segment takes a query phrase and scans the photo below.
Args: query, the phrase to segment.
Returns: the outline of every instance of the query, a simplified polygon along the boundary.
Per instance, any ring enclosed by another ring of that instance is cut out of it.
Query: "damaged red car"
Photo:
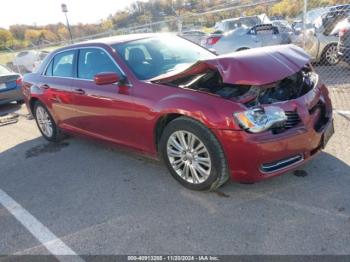
[[[324,148],[333,132],[332,108],[327,89],[311,66],[308,55],[298,47],[291,45],[253,49],[222,56],[218,56],[199,46],[174,35],[145,34],[112,37],[73,45],[52,52],[45,60],[37,72],[25,75],[23,85],[23,91],[27,105],[32,113],[43,136],[50,141],[58,141],[64,133],[81,135],[124,146],[163,160],[174,178],[187,188],[198,190],[215,190],[231,178],[237,181],[249,183],[269,178],[289,171],[305,163]]]

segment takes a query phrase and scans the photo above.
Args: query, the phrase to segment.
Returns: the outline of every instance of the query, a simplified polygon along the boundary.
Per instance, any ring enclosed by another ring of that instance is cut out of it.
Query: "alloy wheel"
[[[328,47],[325,54],[326,62],[330,65],[334,65],[338,63],[339,61],[339,59],[337,51],[337,47],[336,45],[332,45]]]
[[[194,184],[199,184],[205,182],[208,178],[210,174],[212,167],[212,163],[209,152],[203,142],[196,136],[190,132],[186,131],[175,131],[169,138],[167,144],[167,155],[170,163],[175,172],[183,179],[189,183]]]
[[[40,129],[43,133],[44,135],[48,137],[52,137],[53,135],[53,125],[50,117],[48,113],[42,106],[38,106],[35,113],[38,124]]]

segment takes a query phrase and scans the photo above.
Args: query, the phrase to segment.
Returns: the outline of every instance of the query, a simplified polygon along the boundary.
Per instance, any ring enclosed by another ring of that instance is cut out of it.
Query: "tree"
[[[57,33],[60,40],[65,40],[69,39],[69,33],[68,29],[64,26],[63,25],[59,27]]]
[[[25,40],[36,45],[40,41],[41,35],[41,30],[31,29],[27,29],[25,32]]]
[[[3,50],[7,48],[5,47],[12,47],[14,44],[14,40],[15,40],[11,32],[5,29],[0,29],[0,49]]]
[[[102,20],[101,23],[101,27],[103,31],[108,31],[112,29],[113,27],[113,21],[110,19],[105,19],[107,20]]]

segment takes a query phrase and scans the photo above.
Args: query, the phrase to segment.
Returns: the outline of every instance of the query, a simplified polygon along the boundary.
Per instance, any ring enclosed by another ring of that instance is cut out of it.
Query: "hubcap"
[[[167,155],[170,162],[174,170],[180,177],[188,182],[193,184],[197,184],[205,182],[208,178],[210,174],[211,170],[211,159],[208,151],[206,147],[202,141],[197,137],[193,134],[187,131],[175,131],[169,138],[167,144]]]
[[[339,60],[337,52],[337,46],[333,45],[329,47],[326,52],[326,58],[328,63],[332,65],[337,64]]]
[[[36,110],[36,118],[40,129],[47,137],[51,137],[53,134],[53,129],[51,120],[47,112],[42,106],[38,106]]]

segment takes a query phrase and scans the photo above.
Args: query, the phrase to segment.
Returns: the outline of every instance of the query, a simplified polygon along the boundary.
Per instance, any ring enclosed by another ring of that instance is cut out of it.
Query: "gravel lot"
[[[214,193],[203,193],[186,190],[172,178],[162,164],[135,154],[78,138],[70,138],[59,144],[50,144],[41,137],[34,121],[26,119],[26,108],[14,104],[0,107],[0,113],[15,112],[20,114],[18,122],[0,127],[0,189],[19,204],[57,238],[50,241],[61,241],[77,254],[350,254],[350,115],[345,112],[334,114],[336,132],[325,150],[305,166],[306,176],[297,176],[291,173],[266,181],[250,185],[230,183]],[[46,246],[32,235],[5,207],[0,205],[0,254],[50,254]],[[330,92],[335,101],[334,106],[339,111],[350,111],[350,88],[334,85]]]

